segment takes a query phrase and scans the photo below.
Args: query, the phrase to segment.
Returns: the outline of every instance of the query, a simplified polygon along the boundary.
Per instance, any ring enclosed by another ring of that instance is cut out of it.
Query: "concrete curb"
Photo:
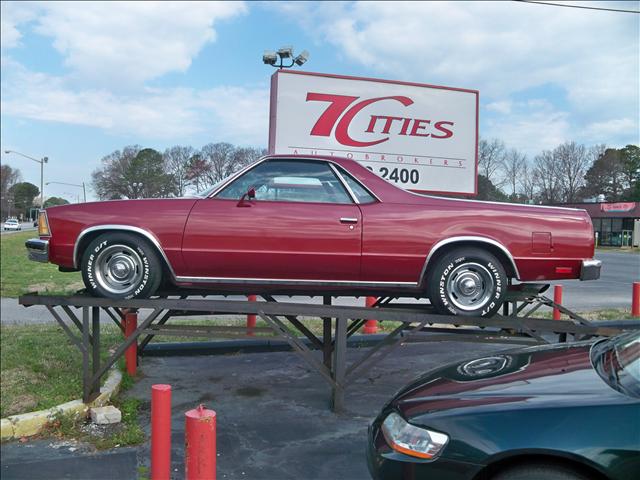
[[[101,388],[99,396],[90,404],[86,404],[79,400],[75,400],[44,410],[10,416],[0,420],[0,438],[2,442],[17,438],[33,436],[41,432],[47,424],[59,415],[64,415],[85,416],[90,408],[96,406],[103,406],[108,403],[111,398],[118,393],[122,379],[122,375],[120,371],[116,369],[112,369],[107,379]]]

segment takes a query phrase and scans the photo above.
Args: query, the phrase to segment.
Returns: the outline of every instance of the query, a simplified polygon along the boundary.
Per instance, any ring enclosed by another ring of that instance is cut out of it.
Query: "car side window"
[[[341,175],[357,199],[359,203],[364,204],[371,203],[377,200],[356,180],[345,170],[341,167],[337,167]]]
[[[292,160],[268,160],[258,165],[235,180],[216,195],[216,198],[227,199],[240,199],[252,186],[256,192],[256,200],[272,201],[335,203],[345,204],[353,203],[344,187],[326,162],[318,161]]]

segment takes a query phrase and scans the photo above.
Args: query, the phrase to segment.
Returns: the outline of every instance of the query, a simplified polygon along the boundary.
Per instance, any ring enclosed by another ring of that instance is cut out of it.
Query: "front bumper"
[[[28,256],[30,260],[46,263],[48,263],[49,259],[49,240],[34,239],[30,239],[24,242],[28,252]]]
[[[587,260],[583,260],[582,263],[580,275],[580,280],[584,281],[589,280],[596,280],[600,278],[600,274],[602,262],[596,259],[591,259]]]

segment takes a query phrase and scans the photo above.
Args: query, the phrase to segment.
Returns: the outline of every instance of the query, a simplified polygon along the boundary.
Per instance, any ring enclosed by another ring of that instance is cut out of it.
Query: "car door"
[[[185,229],[182,250],[188,276],[216,279],[341,281],[359,281],[361,249],[361,212],[326,161],[295,159],[269,159],[253,167],[211,197],[198,201],[190,213]],[[251,187],[255,190],[255,199],[240,199]]]

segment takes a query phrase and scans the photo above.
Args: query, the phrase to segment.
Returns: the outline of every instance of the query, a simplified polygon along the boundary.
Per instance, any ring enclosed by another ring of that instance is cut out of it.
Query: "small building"
[[[636,247],[640,246],[640,202],[602,202],[600,203],[587,203],[565,204],[561,206],[584,209],[588,212],[591,217],[596,238],[597,246],[630,247]]]

